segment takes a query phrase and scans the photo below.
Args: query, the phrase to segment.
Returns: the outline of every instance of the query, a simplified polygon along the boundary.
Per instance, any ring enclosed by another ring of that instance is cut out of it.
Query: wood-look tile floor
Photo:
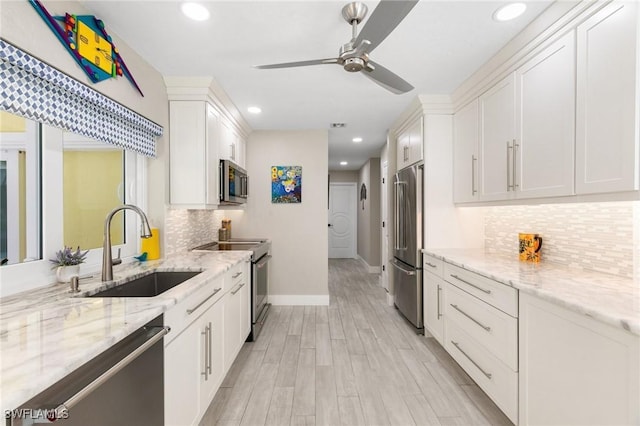
[[[433,338],[417,335],[395,308],[387,305],[385,290],[380,287],[377,276],[366,272],[358,260],[332,258],[329,262],[329,278],[330,306],[274,306],[257,341],[244,345],[202,420],[201,425],[507,425],[513,425]]]

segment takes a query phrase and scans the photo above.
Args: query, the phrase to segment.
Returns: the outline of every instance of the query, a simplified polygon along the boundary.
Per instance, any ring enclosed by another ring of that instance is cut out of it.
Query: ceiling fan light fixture
[[[510,3],[503,6],[496,10],[493,15],[493,19],[497,21],[502,22],[508,21],[516,18],[522,15],[525,11],[527,7],[525,3],[519,2],[514,3]]]
[[[210,15],[209,10],[203,5],[199,3],[191,2],[185,2],[181,4],[181,9],[184,15],[193,20],[198,21],[204,21],[209,19]]]
[[[247,111],[252,114],[260,114],[262,111],[260,107],[255,106],[251,106],[247,108]]]
[[[348,163],[347,161],[341,161],[340,164],[341,166],[345,166],[349,164]]]
[[[362,137],[354,137],[352,140],[352,142],[356,143],[360,143],[364,140],[363,139]]]

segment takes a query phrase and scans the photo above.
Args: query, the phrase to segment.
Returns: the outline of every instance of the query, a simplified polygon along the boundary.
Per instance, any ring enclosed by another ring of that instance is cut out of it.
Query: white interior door
[[[382,166],[381,198],[381,216],[382,226],[381,231],[382,253],[381,266],[382,264],[381,279],[381,285],[389,292],[388,262],[389,256],[388,239],[389,235],[388,230],[389,228],[388,223],[388,207],[387,203],[388,199],[387,188],[388,188],[387,184],[388,163],[385,161]]]
[[[330,183],[329,196],[328,236],[329,258],[356,258],[356,231],[357,183]]]

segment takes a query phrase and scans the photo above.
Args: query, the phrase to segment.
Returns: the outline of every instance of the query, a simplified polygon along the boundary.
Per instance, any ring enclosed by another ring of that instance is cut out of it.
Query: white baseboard
[[[328,306],[330,302],[330,295],[268,295],[268,302],[274,305],[294,306],[307,305],[311,305]]]
[[[395,301],[394,298],[394,296],[389,293],[387,293],[387,302],[388,306],[393,306]]]
[[[379,266],[371,266],[359,255],[358,254],[358,258],[363,264],[368,273],[375,274],[380,274],[381,272],[381,267]]]

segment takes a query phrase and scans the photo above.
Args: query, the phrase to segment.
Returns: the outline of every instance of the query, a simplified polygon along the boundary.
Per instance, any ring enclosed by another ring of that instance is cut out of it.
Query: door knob
[[[328,227],[333,227],[333,225],[332,224],[328,224]]]

